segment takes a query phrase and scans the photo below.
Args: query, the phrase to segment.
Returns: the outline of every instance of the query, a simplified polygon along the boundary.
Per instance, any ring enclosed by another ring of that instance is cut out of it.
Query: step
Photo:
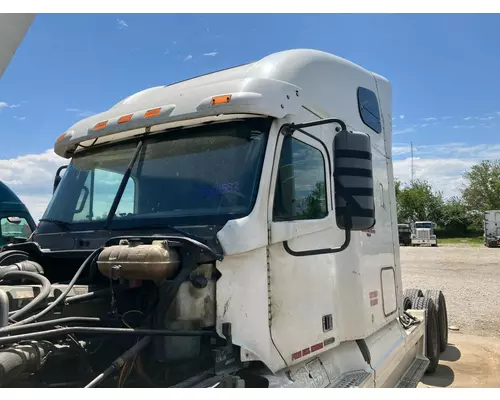
[[[361,370],[362,371],[357,371],[345,373],[338,378],[330,387],[333,388],[357,388],[361,386],[370,375],[367,371]]]
[[[398,383],[396,387],[399,388],[416,388],[425,373],[428,366],[430,362],[427,358],[416,358],[410,366],[406,371],[403,376]]]

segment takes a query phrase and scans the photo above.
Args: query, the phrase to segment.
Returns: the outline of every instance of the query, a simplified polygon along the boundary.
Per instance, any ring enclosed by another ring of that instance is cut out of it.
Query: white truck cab
[[[132,245],[132,238],[140,251],[149,252],[160,238],[165,262],[158,271],[176,283],[188,264],[204,275],[203,284],[184,282],[170,292],[180,309],[159,319],[175,329],[208,330],[229,342],[216,356],[216,366],[198,386],[224,385],[227,377],[236,377],[247,386],[258,383],[266,387],[414,387],[425,371],[434,371],[444,345],[439,345],[438,304],[419,290],[413,296],[403,295],[392,159],[392,89],[387,79],[339,57],[317,50],[290,50],[273,54],[253,63],[133,94],[107,111],[78,122],[56,140],[55,153],[71,160],[61,179],[57,174],[54,195],[32,239],[44,252],[89,251],[104,247],[98,261],[100,272],[124,281],[153,278],[147,263],[134,263],[134,274],[126,269],[129,261],[142,259]],[[159,363],[185,358],[197,358],[204,347],[215,344],[184,336],[155,352]],[[167,381],[166,387],[183,383]],[[185,253],[184,248],[199,249]]]
[[[433,247],[437,247],[438,245],[437,237],[434,230],[435,230],[436,224],[431,221],[416,221],[413,225],[413,232],[411,238],[411,242],[413,246],[429,245]]]

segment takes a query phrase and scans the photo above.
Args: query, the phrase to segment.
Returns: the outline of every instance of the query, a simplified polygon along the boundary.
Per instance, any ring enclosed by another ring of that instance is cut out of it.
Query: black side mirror
[[[334,137],[334,170],[335,192],[335,207],[337,226],[341,229],[356,231],[370,229],[375,225],[375,213],[371,143],[370,136],[364,133],[349,132],[344,129]]]
[[[53,186],[53,193],[55,192],[62,178],[60,175],[61,171],[67,168],[69,166],[65,165],[58,168],[58,169],[55,176]]]

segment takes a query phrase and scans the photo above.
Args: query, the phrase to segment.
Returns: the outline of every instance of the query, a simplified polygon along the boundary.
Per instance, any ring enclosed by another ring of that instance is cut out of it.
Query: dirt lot
[[[424,376],[418,387],[459,387],[463,388],[500,387],[500,249],[488,249],[483,247],[445,246],[436,248],[423,248],[401,247],[401,259],[404,288],[432,288],[441,289],[446,297],[448,312],[449,326],[459,328],[458,332],[450,331],[448,348],[441,356],[440,364],[434,374]]]
[[[446,298],[448,313],[449,325],[458,327],[461,333],[482,336],[495,336],[500,338],[500,249],[480,247],[443,247],[438,248],[426,247],[401,247],[401,256],[403,287],[408,288],[412,287],[421,289],[432,288],[442,290]]]
[[[450,332],[448,348],[441,355],[440,363],[435,373],[424,376],[418,387],[424,388],[444,387],[461,388],[500,388],[500,339],[489,337],[482,337]]]

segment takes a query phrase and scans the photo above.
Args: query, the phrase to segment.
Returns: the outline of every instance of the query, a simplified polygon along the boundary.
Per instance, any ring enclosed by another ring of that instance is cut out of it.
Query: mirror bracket
[[[340,125],[343,131],[347,131],[347,126],[345,122],[340,119],[336,118],[328,118],[326,119],[322,119],[310,122],[298,124],[293,123],[287,124],[286,123],[282,129],[282,133],[286,136],[291,135],[296,131],[301,131],[306,128],[325,125],[329,124],[336,123]]]
[[[61,171],[67,168],[69,166],[67,165],[63,165],[58,168],[55,175],[53,186],[53,193],[55,192],[62,178],[60,175]]]

